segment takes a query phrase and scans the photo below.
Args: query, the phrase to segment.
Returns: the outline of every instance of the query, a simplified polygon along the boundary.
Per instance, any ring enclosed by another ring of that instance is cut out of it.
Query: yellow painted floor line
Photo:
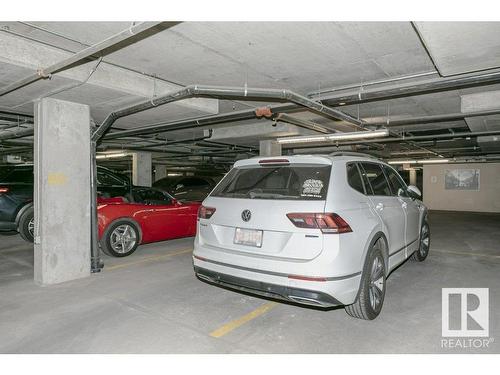
[[[210,333],[210,337],[219,338],[229,333],[237,328],[254,319],[264,314],[268,311],[275,307],[278,304],[275,302],[270,302],[263,305],[249,313],[243,316],[224,325]]]
[[[191,248],[189,249],[185,249],[167,254],[155,256],[146,257],[136,261],[125,263],[120,264],[104,268],[105,271],[115,270],[118,269],[125,268],[130,266],[158,260],[175,256],[192,252],[194,250]]]
[[[431,250],[431,252],[444,253],[446,253],[458,255],[473,256],[484,257],[500,259],[500,255],[494,255],[477,253],[465,252],[459,252],[444,250]]]

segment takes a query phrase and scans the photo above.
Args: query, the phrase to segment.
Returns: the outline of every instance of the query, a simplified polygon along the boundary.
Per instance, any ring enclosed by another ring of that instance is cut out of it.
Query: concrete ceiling
[[[500,22],[416,22],[415,25],[437,68],[442,75],[446,76],[495,68],[500,66]]]
[[[42,80],[0,98],[0,109],[11,112],[32,114],[34,100],[47,96],[88,104],[94,119],[98,124],[112,111],[179,88],[183,85],[193,84],[290,89],[302,94],[321,89],[348,86],[358,87],[372,81],[436,72],[435,64],[442,75],[455,74],[500,66],[498,23],[436,23],[378,22],[185,22],[165,30],[157,30],[145,39],[106,54],[101,62],[94,60],[57,73],[49,80]],[[131,26],[131,22],[0,22],[0,87],[30,74],[37,69],[63,59]],[[344,111],[371,121],[460,112],[462,95],[499,90],[500,85],[453,91],[340,107]],[[121,119],[114,124],[118,128],[131,128],[153,123],[203,116],[259,106],[268,103],[204,99],[188,99]],[[259,139],[266,139],[285,134],[291,135],[310,133],[291,124],[273,128],[268,120],[223,125],[238,128],[226,132],[217,129],[218,138],[237,143],[257,146]],[[403,130],[413,132],[463,128],[467,122],[457,121],[443,125],[435,124],[407,126]],[[336,128],[340,124],[308,112],[301,112],[293,115]],[[202,136],[202,129],[170,133],[165,136],[175,139]],[[498,126],[496,121],[490,127]]]

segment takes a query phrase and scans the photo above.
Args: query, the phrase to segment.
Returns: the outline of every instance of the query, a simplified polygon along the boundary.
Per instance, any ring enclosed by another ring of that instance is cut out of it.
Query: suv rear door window
[[[211,195],[217,197],[235,198],[262,199],[303,200],[325,200],[327,193],[331,170],[331,165],[313,164],[289,164],[285,165],[251,166],[233,168],[224,178]]]
[[[398,196],[408,197],[407,190],[407,188],[400,176],[391,168],[386,166],[383,166],[392,189],[393,195]]]
[[[366,194],[363,182],[362,177],[358,168],[357,163],[348,163],[346,167],[347,169],[347,176],[348,184],[355,190],[363,194]]]
[[[363,162],[362,165],[365,173],[373,192],[374,193],[370,195],[387,196],[391,196],[392,194],[391,190],[385,175],[380,164],[376,163]]]

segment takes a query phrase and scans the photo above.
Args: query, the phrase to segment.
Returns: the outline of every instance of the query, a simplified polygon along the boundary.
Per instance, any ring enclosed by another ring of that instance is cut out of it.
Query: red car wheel
[[[111,256],[118,257],[124,257],[133,253],[137,248],[140,242],[140,233],[138,227],[133,221],[125,219],[119,219],[109,225],[102,237],[101,242],[102,248],[105,253]]]

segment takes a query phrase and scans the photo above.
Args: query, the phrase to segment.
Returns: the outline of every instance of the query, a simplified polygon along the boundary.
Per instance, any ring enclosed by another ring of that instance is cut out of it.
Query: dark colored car
[[[221,177],[190,176],[189,176],[184,176],[180,177],[166,177],[154,182],[153,187],[159,188],[168,192],[174,197],[179,200],[186,201],[203,201],[212,190],[220,179]]]
[[[33,243],[34,220],[33,199],[34,176],[33,175],[33,165],[17,165],[13,166],[0,167],[0,231],[18,231],[23,239]],[[120,196],[127,197],[131,195],[131,186],[127,178],[106,168],[98,166],[97,169],[98,195],[102,197],[111,197]]]
[[[5,231],[17,230],[25,240],[32,241],[34,225],[33,219],[33,166],[23,165],[24,166],[0,167],[0,230]]]

